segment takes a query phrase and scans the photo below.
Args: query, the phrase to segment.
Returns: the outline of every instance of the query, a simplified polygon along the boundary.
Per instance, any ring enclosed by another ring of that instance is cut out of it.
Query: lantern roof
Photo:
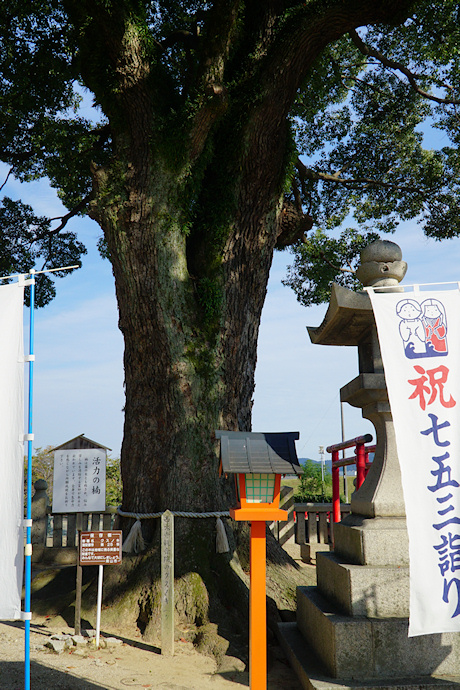
[[[282,474],[302,474],[302,469],[298,460],[294,441],[299,439],[299,432],[264,433],[260,432],[241,432],[218,430],[215,437],[220,439],[222,472],[226,473],[251,474],[265,473]]]

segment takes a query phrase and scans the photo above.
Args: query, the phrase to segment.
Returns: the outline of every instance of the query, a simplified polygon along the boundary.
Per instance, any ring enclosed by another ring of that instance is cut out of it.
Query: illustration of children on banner
[[[414,299],[406,298],[398,302],[396,306],[396,313],[401,320],[399,326],[399,333],[404,345],[405,356],[410,359],[445,356],[448,354],[447,335],[447,323],[445,307],[440,300],[433,298],[426,299],[420,304]]]

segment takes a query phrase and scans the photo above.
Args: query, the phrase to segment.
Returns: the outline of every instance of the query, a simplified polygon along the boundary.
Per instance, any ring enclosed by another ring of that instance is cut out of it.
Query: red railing
[[[370,465],[368,458],[369,453],[375,451],[375,446],[365,446],[365,444],[372,441],[372,434],[366,434],[334,445],[326,447],[326,451],[332,454],[332,478],[333,500],[333,522],[340,522],[341,518],[340,505],[340,483],[339,472],[341,467],[352,465],[356,465],[357,469],[356,489],[359,489],[364,481]],[[339,451],[347,449],[355,446],[355,456],[339,460]]]

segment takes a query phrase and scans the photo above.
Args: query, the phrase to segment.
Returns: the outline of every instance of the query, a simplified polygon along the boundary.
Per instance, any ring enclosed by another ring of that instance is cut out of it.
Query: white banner
[[[409,538],[410,574],[410,609],[409,636],[455,631],[460,631],[460,291],[445,291],[436,292],[388,293],[369,291],[376,320],[401,469]]]
[[[21,618],[21,595],[23,570],[24,536],[23,524],[24,514],[24,486],[23,481],[24,451],[23,438],[24,432],[23,385],[24,360],[23,347],[23,307],[24,287],[14,284],[0,286],[0,464],[1,470],[0,493],[0,620],[11,620]]]

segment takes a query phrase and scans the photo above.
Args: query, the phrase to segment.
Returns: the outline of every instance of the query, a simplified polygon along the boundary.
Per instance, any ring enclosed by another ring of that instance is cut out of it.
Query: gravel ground
[[[139,688],[155,688],[159,690],[234,690],[247,688],[249,684],[247,671],[240,660],[232,657],[225,657],[223,666],[218,669],[213,658],[201,655],[194,649],[192,644],[180,641],[175,644],[175,657],[164,657],[158,648],[145,644],[140,636],[136,639],[110,639],[109,633],[104,633],[101,639],[103,645],[108,637],[108,646],[98,650],[87,641],[84,646],[74,646],[58,654],[45,646],[53,635],[73,635],[73,630],[68,628],[61,619],[50,620],[34,618],[31,624],[31,687],[35,690],[94,690],[104,688],[108,690],[122,690],[128,687]],[[0,626],[0,689],[20,690],[24,689],[24,633],[23,622],[2,622]],[[301,690],[301,686],[279,647],[275,646],[269,649],[268,690]]]

